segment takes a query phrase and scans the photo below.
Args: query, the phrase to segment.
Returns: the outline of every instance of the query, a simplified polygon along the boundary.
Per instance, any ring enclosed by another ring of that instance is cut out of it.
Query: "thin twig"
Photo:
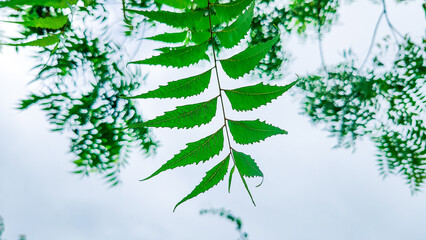
[[[361,71],[365,65],[370,55],[375,42],[375,40],[378,30],[381,20],[385,14],[385,13],[386,12],[382,11],[378,19],[375,27],[374,30],[370,45],[366,55],[361,65],[358,70]]]
[[[384,14],[388,25],[391,30],[391,32],[394,38],[398,45],[399,45],[399,42],[397,38],[396,34],[403,39],[404,39],[404,36],[395,28],[391,22],[387,13],[386,3],[385,0],[382,0],[383,8],[383,12]]]
[[[321,9],[321,0],[318,0],[317,9],[317,13],[318,27],[317,31],[318,35],[318,41],[320,58],[322,67],[325,72],[325,73],[329,74],[328,73],[325,62],[323,50],[322,43],[321,25],[320,11]]]

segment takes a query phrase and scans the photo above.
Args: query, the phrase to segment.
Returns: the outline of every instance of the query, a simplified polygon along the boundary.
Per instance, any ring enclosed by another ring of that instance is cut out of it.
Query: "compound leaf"
[[[253,2],[255,1],[251,0],[236,0],[238,1],[233,1],[229,3],[221,4],[213,4],[213,7],[219,19],[224,23],[230,22],[230,21],[234,19],[238,16]]]
[[[266,123],[259,120],[249,121],[236,121],[228,120],[228,125],[231,133],[236,143],[241,144],[250,144],[264,140],[269,137],[280,134],[287,134],[286,131],[272,125]]]
[[[206,175],[202,180],[199,185],[197,185],[193,191],[179,202],[175,205],[174,211],[179,205],[188,200],[195,197],[200,194],[205,192],[212,188],[216,185],[221,181],[223,180],[227,172],[230,158],[229,156],[222,161],[206,173]]]
[[[223,132],[223,128],[213,134],[195,142],[188,143],[186,148],[182,150],[158,169],[158,170],[148,177],[140,181],[147,180],[159,174],[159,173],[179,167],[182,167],[193,164],[197,164],[201,162],[204,162],[217,155],[218,155],[223,148],[224,140]]]
[[[179,68],[184,67],[197,63],[202,60],[210,60],[206,52],[208,44],[207,42],[198,45],[181,48],[172,49],[165,52],[157,56],[143,60],[131,62],[128,64],[138,64],[157,65],[175,67]]]
[[[158,89],[136,96],[130,98],[144,98],[142,99],[149,98],[184,98],[197,95],[202,93],[208,86],[210,82],[211,76],[211,70],[203,73],[202,74],[187,78],[176,81],[171,82],[164,86],[160,86]]]
[[[195,104],[180,106],[175,109],[175,110],[167,112],[163,115],[151,120],[145,122],[132,125],[131,128],[142,127],[151,127],[186,128],[190,128],[203,125],[209,123],[216,114],[217,102],[217,98],[208,101]]]
[[[236,79],[248,73],[255,68],[258,64],[266,55],[269,52],[273,45],[277,43],[279,39],[279,35],[270,40],[253,46],[248,47],[247,49],[240,53],[231,57],[231,58],[220,61],[223,69],[229,77]]]
[[[237,111],[246,111],[254,109],[266,104],[277,98],[298,82],[294,81],[293,83],[283,86],[278,86],[266,85],[262,83],[256,84],[258,85],[249,86],[231,90],[225,90],[226,95],[230,101],[232,108]]]
[[[231,48],[237,45],[244,37],[248,32],[250,29],[251,23],[253,18],[254,4],[251,4],[251,5],[248,10],[246,10],[244,14],[240,15],[235,22],[221,31],[217,32],[216,34],[222,46],[226,48]]]

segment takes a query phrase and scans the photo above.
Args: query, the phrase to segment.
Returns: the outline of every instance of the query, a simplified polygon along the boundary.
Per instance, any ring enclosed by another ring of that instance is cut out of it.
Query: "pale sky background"
[[[239,179],[234,178],[231,195],[227,193],[227,184],[223,182],[213,189],[181,205],[176,212],[172,213],[173,206],[191,191],[219,158],[202,165],[176,169],[162,174],[146,182],[137,181],[154,171],[187,143],[201,138],[212,126],[207,126],[190,131],[156,129],[152,131],[161,144],[156,155],[147,159],[138,153],[133,154],[129,164],[122,172],[123,184],[115,188],[108,188],[100,177],[82,178],[69,172],[75,169],[70,162],[73,157],[68,151],[69,142],[66,136],[51,132],[43,112],[36,108],[22,112],[15,109],[19,99],[28,94],[28,83],[33,77],[30,70],[34,64],[29,57],[30,51],[20,51],[18,55],[12,48],[4,48],[0,56],[0,214],[5,219],[6,231],[3,237],[8,240],[18,239],[18,234],[26,234],[29,240],[117,240],[158,240],[162,239],[185,240],[238,239],[234,224],[216,216],[197,214],[201,208],[226,208],[243,219],[243,230],[247,231],[251,240],[277,239],[300,240],[404,240],[426,240],[426,193],[419,193],[413,196],[401,177],[390,176],[384,180],[378,175],[374,145],[367,140],[358,143],[356,152],[344,149],[332,149],[337,140],[328,137],[322,126],[313,126],[307,117],[300,115],[300,106],[297,99],[287,94],[266,107],[244,115],[248,118],[260,118],[289,131],[289,135],[273,137],[262,143],[240,149],[253,156],[265,175],[265,181],[261,187],[255,188],[258,179],[249,182],[257,205],[253,206]],[[367,51],[375,23],[381,11],[381,6],[362,0],[341,8],[339,23],[324,38],[324,50],[327,63],[339,62],[341,50],[351,47],[361,60]],[[404,33],[409,32],[418,42],[425,30],[424,12],[419,1],[396,5],[389,1],[388,12],[396,28]],[[315,39],[302,40],[295,38],[285,44],[295,58],[291,71],[300,75],[319,68],[319,54]],[[140,102],[146,118],[150,119],[173,107],[166,102],[146,100]],[[146,89],[170,80],[170,72],[152,68]],[[378,38],[389,33],[387,25],[382,21]],[[296,78],[291,76],[280,83],[287,83]],[[193,100],[207,99],[207,95]]]

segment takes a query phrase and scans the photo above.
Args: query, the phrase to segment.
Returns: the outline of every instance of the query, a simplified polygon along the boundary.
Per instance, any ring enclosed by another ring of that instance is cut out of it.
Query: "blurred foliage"
[[[5,230],[5,226],[4,221],[1,215],[0,218],[0,240],[6,240],[2,238],[2,234],[3,234]],[[19,240],[25,240],[26,238],[26,236],[24,235],[20,235],[19,238]]]
[[[236,224],[236,231],[240,234],[240,238],[239,236],[238,240],[247,240],[248,238],[248,233],[243,231],[242,228],[243,224],[241,218],[237,217],[231,213],[231,211],[223,209],[224,208],[218,209],[213,208],[209,209],[201,209],[200,211],[200,215],[210,214],[219,216],[224,218]]]
[[[339,64],[333,68],[329,68],[327,72],[322,71],[317,74],[306,76],[301,79],[299,86],[304,92],[305,97],[303,103],[304,111],[314,122],[325,124],[327,130],[334,136],[338,138],[338,146],[352,147],[360,136],[368,136],[376,143],[378,150],[378,158],[379,168],[382,174],[390,173],[403,175],[413,191],[417,191],[425,181],[426,174],[426,67],[424,63],[425,55],[425,42],[424,38],[421,46],[417,46],[410,38],[406,37],[404,42],[399,44],[396,55],[393,62],[389,64],[385,63],[391,47],[388,40],[383,44],[379,44],[379,54],[373,58],[374,65],[368,70],[364,72],[356,68],[354,57],[349,54],[345,62]]]
[[[137,89],[144,78],[138,69],[125,68],[123,57],[125,49],[118,43],[119,39],[109,37],[112,23],[108,21],[108,12],[102,4],[96,1],[86,1],[84,6],[73,6],[69,15],[69,9],[59,9],[43,6],[29,6],[15,7],[9,18],[19,21],[26,22],[56,16],[68,16],[68,22],[59,29],[52,29],[23,26],[21,34],[24,38],[14,38],[10,40],[19,41],[25,39],[32,39],[57,33],[61,36],[60,41],[54,45],[41,48],[34,56],[40,64],[34,68],[38,73],[34,82],[38,83],[39,90],[30,95],[20,103],[19,109],[26,109],[35,104],[39,105],[46,114],[55,131],[65,132],[71,141],[70,151],[75,157],[76,173],[88,175],[92,172],[101,173],[111,185],[119,184],[119,175],[121,167],[125,165],[129,156],[131,146],[136,145],[146,153],[150,153],[155,149],[156,143],[151,139],[147,128],[129,129],[128,125],[142,122],[142,118],[134,102],[120,97],[130,94]],[[143,7],[143,2],[134,1],[131,3]]]

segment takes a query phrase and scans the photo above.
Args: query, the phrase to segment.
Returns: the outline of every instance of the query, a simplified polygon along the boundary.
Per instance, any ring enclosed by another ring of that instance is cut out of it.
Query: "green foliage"
[[[175,208],[184,202],[212,188],[225,178],[228,171],[230,159],[232,159],[231,174],[229,180],[229,189],[232,181],[232,175],[236,169],[254,204],[254,202],[245,179],[249,177],[264,177],[253,158],[246,154],[235,150],[236,146],[230,140],[231,135],[237,144],[252,144],[273,135],[286,133],[285,131],[260,121],[236,121],[227,118],[227,114],[223,106],[226,95],[235,110],[249,110],[262,106],[286,92],[294,83],[284,86],[274,86],[263,84],[235,89],[225,90],[221,88],[217,57],[218,52],[238,44],[250,30],[250,23],[253,17],[254,1],[240,0],[228,3],[214,3],[207,1],[205,5],[199,1],[194,6],[188,5],[183,12],[147,11],[131,11],[176,28],[182,28],[186,33],[163,34],[149,39],[175,43],[182,39],[182,45],[170,48],[161,48],[162,55],[131,63],[161,65],[181,68],[197,62],[212,55],[216,77],[219,95],[209,101],[181,106],[154,119],[138,125],[139,126],[190,128],[209,123],[216,114],[217,100],[221,102],[220,107],[223,113],[223,124],[214,134],[189,144],[186,148],[176,155],[145,180],[149,179],[164,171],[178,167],[195,164],[209,160],[224,150],[228,152],[225,158],[209,171],[198,186],[178,203]],[[250,44],[246,50],[228,59],[220,60],[224,72],[231,78],[239,78],[253,70],[278,40],[279,35],[267,41],[255,45]],[[209,86],[211,69],[202,74],[176,81],[150,92],[131,98],[169,98],[188,97],[199,94]],[[194,46],[188,43],[194,40],[194,33],[203,33],[209,38],[204,38],[205,42]],[[224,134],[226,134],[227,141],[224,145]],[[207,50],[212,50],[211,54],[206,54]],[[165,38],[171,37],[170,41]]]
[[[360,71],[354,65],[354,60],[350,60],[338,65],[327,73],[320,75],[311,75],[302,79],[299,87],[305,91],[304,112],[310,116],[314,122],[325,123],[327,130],[339,139],[338,146],[352,147],[360,136],[368,136],[375,142],[379,151],[378,156],[379,168],[382,174],[400,174],[404,176],[413,191],[419,190],[426,178],[426,88],[426,69],[424,65],[424,50],[425,40],[420,47],[407,38],[398,47],[395,60],[389,65],[384,61],[389,45],[385,44],[382,48],[380,54],[374,57],[375,67],[365,72]]]

